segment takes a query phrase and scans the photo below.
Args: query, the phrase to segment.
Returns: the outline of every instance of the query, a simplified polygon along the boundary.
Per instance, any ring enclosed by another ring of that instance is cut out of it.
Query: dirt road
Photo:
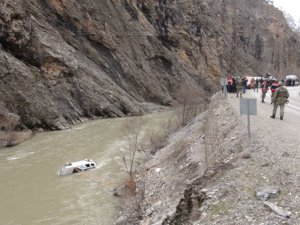
[[[212,207],[215,211],[206,224],[296,224],[300,224],[300,150],[299,146],[300,142],[300,87],[292,87],[288,88],[290,95],[289,103],[285,108],[285,113],[283,121],[279,120],[279,108],[277,111],[276,119],[269,118],[272,113],[273,105],[271,105],[270,93],[267,94],[266,103],[262,103],[260,98],[261,92],[254,92],[250,90],[242,97],[247,98],[257,98],[257,116],[251,116],[251,130],[252,136],[250,144],[245,141],[244,150],[240,157],[233,163],[234,168],[228,171],[221,180],[212,185],[210,189],[218,190],[221,197],[216,197],[216,201],[211,203],[220,207]],[[279,192],[274,198],[266,200],[290,215],[289,218],[284,217],[277,211],[267,206],[266,202],[256,197],[258,190],[266,190],[271,187]],[[229,94],[228,99],[229,103],[235,110],[239,115],[239,99],[233,94]],[[246,129],[246,116],[240,116],[241,121]]]

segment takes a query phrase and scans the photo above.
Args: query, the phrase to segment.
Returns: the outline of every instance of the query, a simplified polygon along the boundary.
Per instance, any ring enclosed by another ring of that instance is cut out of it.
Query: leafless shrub
[[[142,118],[135,119],[133,120],[129,118],[125,123],[122,129],[125,139],[125,144],[123,148],[121,149],[120,154],[122,160],[126,171],[131,178],[133,177],[135,168],[135,163],[136,156],[138,151],[142,149],[141,134],[142,136],[143,129],[146,123],[146,120]]]
[[[163,122],[162,122],[159,128],[151,128],[150,130],[149,139],[150,153],[154,155],[157,151],[165,146],[166,146],[169,135],[174,132],[178,129],[178,122],[177,124],[174,118],[171,118],[167,120],[169,121]]]
[[[186,84],[183,84],[176,93],[176,97],[181,106],[178,110],[178,120],[180,125],[183,126],[187,124],[187,122],[201,112],[202,108],[203,108],[202,105],[204,102],[203,96],[200,91],[196,88],[191,87]]]
[[[144,197],[145,189],[145,185],[144,181],[140,180],[137,184],[135,179],[133,179],[129,178],[126,185],[126,193],[122,200],[122,220],[118,221],[117,224],[120,225],[135,224],[139,224],[139,218],[142,214],[142,204]],[[134,188],[134,192],[132,192],[133,190]]]

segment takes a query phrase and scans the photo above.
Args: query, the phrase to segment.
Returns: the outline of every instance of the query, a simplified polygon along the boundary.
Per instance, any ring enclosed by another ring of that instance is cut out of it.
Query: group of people
[[[226,84],[227,92],[230,93],[237,93],[237,97],[240,96],[241,98],[242,94],[244,94],[246,93],[246,89],[250,87],[251,88],[253,88],[253,90],[258,92],[258,90],[261,86],[263,82],[263,79],[255,79],[253,78],[250,82],[250,86],[246,77],[235,78],[231,75],[230,74],[227,78],[227,86]],[[223,87],[222,88],[223,90]]]
[[[246,93],[247,86],[247,82],[248,82],[246,77],[241,77],[241,79],[240,77],[236,83],[236,91],[237,97],[241,97],[243,96],[241,95]],[[250,88],[251,86],[255,92],[255,89],[258,93],[259,86],[261,86],[262,79],[261,81],[258,79],[254,80],[253,78],[253,81],[251,80]]]
[[[284,112],[284,105],[288,102],[289,94],[288,90],[284,87],[283,86],[283,82],[281,81],[274,80],[260,79],[256,79],[255,81],[254,79],[252,86],[254,91],[258,91],[260,87],[262,92],[261,98],[262,96],[261,103],[265,103],[266,92],[267,93],[270,88],[272,93],[271,100],[271,104],[273,104],[273,109],[272,113],[271,118],[275,119],[277,108],[280,107],[280,120],[283,120]],[[247,81],[246,77],[242,77],[237,79],[236,81],[234,77],[229,77],[228,81],[227,90],[229,92],[236,92],[236,97],[238,97],[242,98],[242,94],[245,93],[247,86]]]
[[[236,80],[237,79],[232,76],[233,75],[228,75],[227,80],[227,86],[226,84],[227,92],[229,93],[233,93],[237,92],[240,87],[242,91],[244,93],[245,93],[247,88],[247,79],[244,77],[241,78]]]

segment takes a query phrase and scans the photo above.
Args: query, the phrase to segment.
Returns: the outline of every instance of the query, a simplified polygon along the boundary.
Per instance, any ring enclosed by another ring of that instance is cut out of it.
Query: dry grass
[[[132,176],[130,177],[129,178],[126,185],[127,195],[130,196],[135,196],[136,194],[136,182],[134,177]]]
[[[215,104],[211,104],[207,114],[207,120],[205,130],[205,159],[206,165],[209,169],[209,167],[213,167],[216,165],[214,164],[219,164],[224,158],[224,152],[223,148],[224,138],[223,133],[218,129],[220,128],[218,118],[216,114],[215,107],[216,102]]]

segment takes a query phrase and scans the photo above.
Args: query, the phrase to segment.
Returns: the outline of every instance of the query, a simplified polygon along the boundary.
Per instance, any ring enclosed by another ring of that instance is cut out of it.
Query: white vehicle
[[[70,163],[68,162],[67,161],[61,169],[60,168],[59,175],[67,175],[84,171],[96,168],[96,164],[93,160],[89,159],[85,159],[84,160],[73,162]]]
[[[286,86],[298,86],[299,82],[298,81],[298,77],[295,75],[287,75],[285,79],[285,82]]]

